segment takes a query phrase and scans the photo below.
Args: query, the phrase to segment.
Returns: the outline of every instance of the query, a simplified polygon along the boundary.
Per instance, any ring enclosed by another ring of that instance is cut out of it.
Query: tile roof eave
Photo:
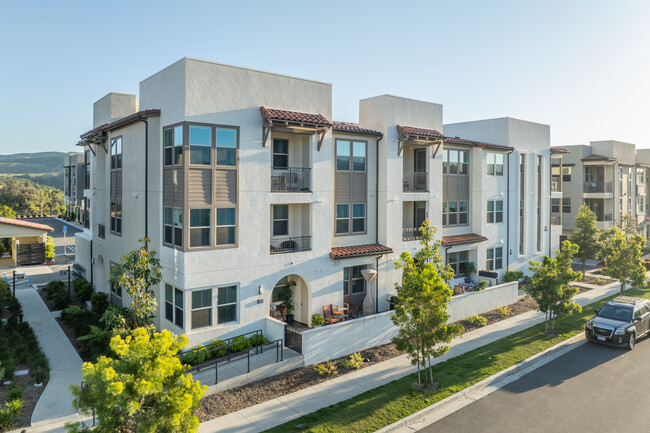
[[[366,245],[361,245],[346,247],[336,247],[332,248],[329,255],[332,260],[344,259],[357,257],[389,254],[393,252],[392,248],[377,244],[364,244]]]
[[[34,229],[46,231],[54,231],[54,228],[44,224],[37,223],[16,219],[0,217],[0,224],[5,224]]]

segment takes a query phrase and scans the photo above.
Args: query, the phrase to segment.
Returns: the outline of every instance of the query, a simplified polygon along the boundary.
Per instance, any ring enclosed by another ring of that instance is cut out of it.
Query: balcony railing
[[[551,180],[551,192],[561,192],[562,190],[562,181],[560,177],[552,177]]]
[[[612,213],[607,214],[597,213],[597,222],[611,222],[613,221],[613,217]]]
[[[427,172],[412,172],[410,173],[403,173],[403,192],[427,192]]]
[[[272,168],[271,181],[271,191],[276,192],[310,192],[310,168],[297,168],[292,167],[288,168]]]
[[[550,224],[553,225],[562,225],[562,219],[560,215],[551,215],[550,218]]]
[[[421,230],[418,226],[414,228],[403,228],[402,234],[402,238],[404,241],[417,240],[421,238]]]
[[[601,181],[599,182],[584,182],[584,193],[613,193],[612,181],[603,182]]]
[[[270,244],[270,254],[279,254],[288,253],[311,250],[311,236],[301,236],[299,237],[289,237],[277,238],[271,239]]]

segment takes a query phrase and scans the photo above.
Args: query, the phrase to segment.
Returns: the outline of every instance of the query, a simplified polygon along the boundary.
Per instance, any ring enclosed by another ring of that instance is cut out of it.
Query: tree
[[[640,234],[640,226],[637,221],[635,217],[628,213],[625,213],[621,218],[620,223],[616,225],[624,232],[627,237],[634,235]]]
[[[101,356],[96,363],[84,363],[82,370],[84,386],[71,385],[74,407],[85,414],[96,413],[99,426],[91,431],[99,433],[114,433],[197,432],[200,422],[194,414],[198,407],[199,400],[208,388],[193,379],[191,374],[184,374],[186,369],[177,354],[188,342],[186,335],[174,336],[167,330],[157,333],[152,333],[141,327],[125,338],[117,335],[111,339],[110,345],[117,358]],[[70,432],[90,431],[79,423],[67,426]]]
[[[626,236],[626,234],[617,227],[613,227],[609,232],[608,242],[605,248],[608,254],[605,261],[606,267],[603,272],[613,278],[619,280],[620,284],[620,294],[624,296],[626,283],[631,283],[634,287],[641,288],[645,286],[645,282],[646,270],[643,264],[642,254],[645,241],[642,236],[636,234]]]
[[[118,265],[111,269],[110,282],[124,288],[132,301],[128,308],[131,312],[125,324],[128,328],[153,327],[153,317],[158,307],[154,291],[150,288],[157,285],[161,279],[161,269],[160,262],[155,251],[149,249],[147,237],[138,241],[142,243],[141,247],[122,256]]]
[[[48,236],[46,237],[45,252],[45,256],[46,262],[49,262],[53,260],[55,255],[55,246],[54,246],[52,237]]]
[[[586,271],[586,259],[597,257],[601,250],[600,235],[600,231],[596,225],[597,217],[595,213],[587,206],[583,204],[580,208],[576,217],[575,225],[576,229],[570,239],[571,242],[579,247],[578,253],[575,255],[582,260],[582,277],[583,279]]]
[[[449,266],[445,266],[440,250],[440,241],[432,241],[436,229],[430,226],[429,221],[424,221],[421,230],[421,248],[413,257],[407,252],[402,253],[399,261],[395,263],[396,269],[404,269],[404,274],[401,286],[397,286],[397,294],[395,298],[395,312],[390,317],[399,330],[398,334],[393,340],[398,350],[407,352],[412,362],[418,368],[418,385],[421,385],[420,366],[426,367],[427,359],[429,366],[429,376],[433,382],[430,358],[443,356],[450,348],[443,343],[448,343],[462,332],[462,325],[447,324],[449,317],[447,310],[453,292],[444,281],[453,277],[453,272]],[[424,379],[427,384],[427,373],[424,367]]]
[[[0,216],[2,217],[14,219],[16,218],[16,213],[13,209],[8,206],[4,205],[0,205]]]
[[[545,332],[552,332],[554,328],[554,321],[556,317],[582,311],[581,307],[572,301],[573,296],[580,290],[568,283],[580,279],[580,273],[573,271],[571,267],[573,256],[578,253],[579,247],[569,241],[564,241],[561,245],[561,249],[556,252],[555,258],[545,256],[541,262],[530,260],[529,271],[532,271],[531,282],[523,289],[537,302],[539,311],[545,313]]]

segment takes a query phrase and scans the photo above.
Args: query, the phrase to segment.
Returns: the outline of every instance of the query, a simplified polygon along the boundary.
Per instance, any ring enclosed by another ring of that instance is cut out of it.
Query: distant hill
[[[15,177],[28,179],[43,185],[52,186],[63,190],[63,167],[65,152],[37,152],[35,153],[20,153],[8,155],[0,155],[0,177]]]

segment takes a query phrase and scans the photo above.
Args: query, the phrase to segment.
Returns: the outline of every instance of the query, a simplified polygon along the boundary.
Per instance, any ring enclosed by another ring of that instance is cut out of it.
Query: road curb
[[[580,333],[525,360],[487,378],[434,404],[385,427],[376,431],[376,433],[412,432],[431,424],[443,418],[477,400],[499,389],[522,376],[546,364],[572,350],[585,339],[584,333]],[[426,423],[418,428],[413,425],[421,423]]]

